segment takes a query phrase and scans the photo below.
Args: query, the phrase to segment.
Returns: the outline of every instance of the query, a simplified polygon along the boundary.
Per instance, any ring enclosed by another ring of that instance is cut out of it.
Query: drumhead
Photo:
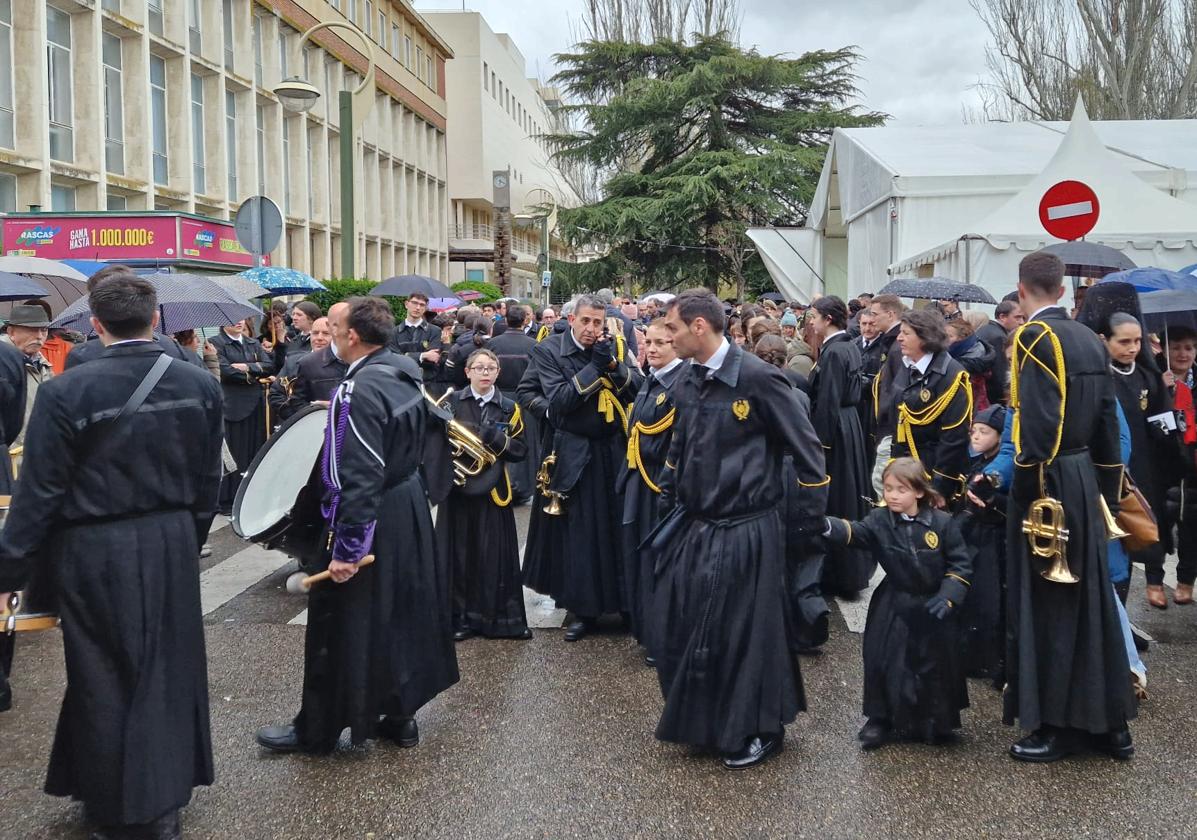
[[[259,450],[238,488],[233,507],[231,525],[239,536],[252,540],[277,524],[287,516],[295,504],[300,491],[307,483],[320,454],[324,439],[327,408],[313,405],[292,417]]]

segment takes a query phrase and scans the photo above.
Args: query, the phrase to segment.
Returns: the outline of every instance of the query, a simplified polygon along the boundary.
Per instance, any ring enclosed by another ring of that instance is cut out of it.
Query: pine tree
[[[554,78],[575,104],[568,106],[573,123],[585,128],[549,138],[559,159],[599,168],[605,179],[600,201],[560,212],[561,232],[574,243],[599,245],[607,256],[583,268],[589,285],[596,287],[629,280],[640,289],[731,283],[743,291],[746,272],[763,272],[758,259],[743,260],[752,245],[743,234],[749,224],[801,224],[815,189],[833,128],[879,125],[884,115],[862,111],[850,101],[857,95],[853,67],[859,56],[854,48],[812,52],[796,58],[766,56],[737,46],[723,35],[694,36],[691,43],[661,40],[651,44],[587,40],[556,59],[563,68]]]

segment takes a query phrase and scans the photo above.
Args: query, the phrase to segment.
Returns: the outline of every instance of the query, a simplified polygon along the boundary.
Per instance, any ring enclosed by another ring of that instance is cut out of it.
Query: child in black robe
[[[999,690],[1004,683],[1005,617],[1006,565],[1005,560],[1007,495],[990,476],[990,466],[999,453],[1007,409],[1000,404],[988,407],[976,415],[971,432],[968,506],[959,516],[963,539],[975,550],[972,584],[966,604],[959,613],[961,629],[961,654],[968,676],[992,679]]]
[[[863,641],[864,677],[863,710],[868,720],[858,735],[864,749],[875,749],[894,737],[914,738],[934,743],[949,739],[961,725],[959,711],[968,706],[966,681],[958,660],[958,611],[971,584],[971,554],[953,517],[935,506],[938,499],[920,461],[903,457],[890,462],[883,474],[884,507],[875,509],[857,522],[829,518],[825,535],[832,543],[855,546],[870,552],[887,574],[875,590],[870,604]]]

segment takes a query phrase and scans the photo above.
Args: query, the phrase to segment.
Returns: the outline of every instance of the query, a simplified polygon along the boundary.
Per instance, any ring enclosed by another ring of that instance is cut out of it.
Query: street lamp
[[[362,53],[368,59],[368,68],[360,85],[352,91],[339,91],[340,163],[342,258],[341,275],[347,278],[353,278],[356,253],[354,166],[357,135],[374,101],[374,86],[375,66],[373,45],[367,36],[353,24],[341,21],[328,21],[311,27],[303,33],[294,50],[302,63],[303,47],[313,34],[323,29],[341,29],[356,35],[363,45]],[[297,76],[287,78],[274,87],[273,91],[285,109],[294,113],[303,113],[311,110],[321,95],[319,89],[306,79]]]

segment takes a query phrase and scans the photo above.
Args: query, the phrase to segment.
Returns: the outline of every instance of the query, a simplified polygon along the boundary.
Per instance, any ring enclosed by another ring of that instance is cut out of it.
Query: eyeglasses
[[[492,366],[474,366],[467,369],[474,372],[485,375],[496,373],[498,371],[498,367]]]

